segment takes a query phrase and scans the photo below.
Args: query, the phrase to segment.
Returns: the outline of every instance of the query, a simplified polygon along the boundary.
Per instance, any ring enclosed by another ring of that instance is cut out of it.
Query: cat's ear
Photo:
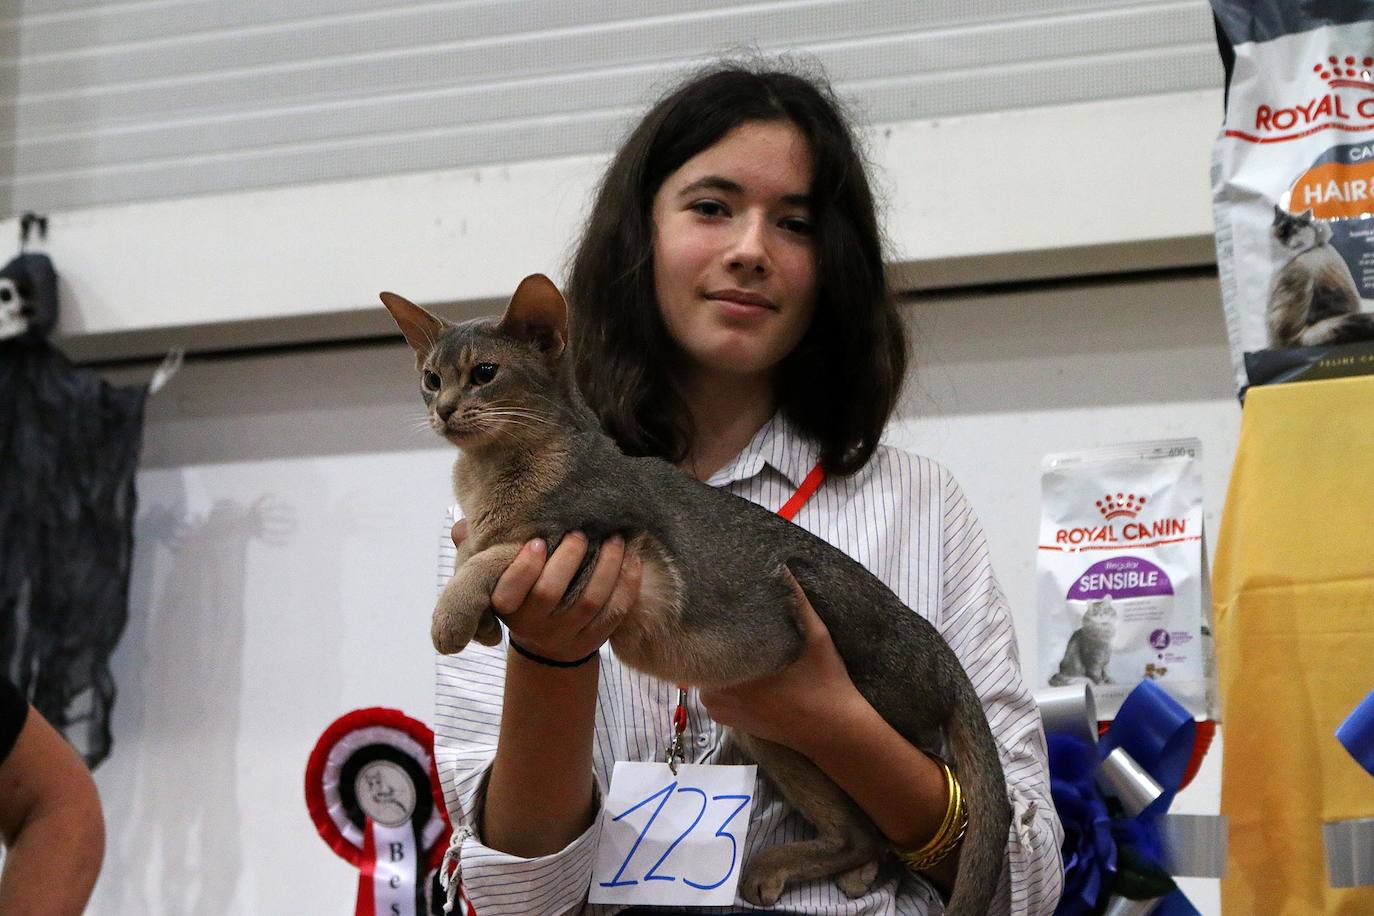
[[[551,363],[562,354],[567,342],[568,311],[566,303],[556,286],[544,274],[534,274],[525,278],[519,285],[498,325],[498,331],[516,339],[533,343],[542,351]]]
[[[1305,210],[1299,215],[1299,219],[1306,221],[1311,221],[1313,218],[1313,212],[1311,208]]]
[[[391,292],[381,292],[379,296],[416,354],[417,369],[422,369],[431,349],[445,326],[445,322],[404,298]]]
[[[1281,223],[1286,216],[1286,212],[1276,203],[1273,208],[1274,210],[1274,220],[1273,225],[1277,225]]]

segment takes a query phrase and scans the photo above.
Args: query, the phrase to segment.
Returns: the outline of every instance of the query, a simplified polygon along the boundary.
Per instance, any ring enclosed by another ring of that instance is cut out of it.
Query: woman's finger
[[[546,543],[541,539],[535,539],[525,544],[499,579],[492,593],[491,604],[495,611],[504,617],[512,615],[522,607],[545,567]]]
[[[585,535],[580,532],[571,532],[565,535],[548,560],[529,593],[523,609],[528,613],[545,617],[562,602],[569,586],[587,553],[588,541]]]
[[[603,542],[593,570],[582,593],[560,613],[566,614],[570,623],[580,626],[597,615],[609,598],[619,577],[625,554],[623,537],[615,535]]]
[[[783,574],[793,589],[797,599],[794,616],[804,639],[814,640],[823,636],[828,637],[828,629],[810,602],[802,587],[790,570],[784,565]]]
[[[643,575],[643,561],[640,552],[627,552],[620,568],[620,573],[613,590],[596,614],[583,628],[583,633],[594,636],[600,641],[606,639],[614,630],[626,612],[638,601]]]

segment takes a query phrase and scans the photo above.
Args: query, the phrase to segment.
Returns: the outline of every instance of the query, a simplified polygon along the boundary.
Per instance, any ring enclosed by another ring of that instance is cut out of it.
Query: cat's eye
[[[431,371],[425,371],[422,376],[422,385],[426,390],[433,391],[437,391],[441,385],[441,379],[438,373]]]
[[[496,364],[486,363],[481,363],[473,367],[470,374],[470,379],[473,385],[482,385],[491,381],[497,373],[498,368]]]

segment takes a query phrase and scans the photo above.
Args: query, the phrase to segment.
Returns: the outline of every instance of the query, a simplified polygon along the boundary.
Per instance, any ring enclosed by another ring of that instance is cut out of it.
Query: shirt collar
[[[819,446],[796,430],[780,410],[757,431],[750,441],[733,460],[720,469],[708,482],[712,486],[721,486],[755,477],[767,466],[781,474],[794,488],[800,486],[819,459]]]

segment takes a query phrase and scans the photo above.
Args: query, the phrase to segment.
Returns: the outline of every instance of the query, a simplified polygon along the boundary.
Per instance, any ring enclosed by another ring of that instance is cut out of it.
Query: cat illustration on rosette
[[[1272,348],[1315,347],[1374,340],[1374,314],[1366,310],[1356,282],[1344,258],[1330,243],[1333,231],[1326,222],[1315,219],[1311,208],[1294,215],[1276,205],[1271,232],[1271,260],[1277,267],[1270,283],[1266,319],[1269,344]]]
[[[1085,683],[1100,685],[1111,683],[1107,670],[1111,655],[1111,646],[1116,630],[1117,613],[1109,593],[1100,599],[1090,602],[1084,613],[1081,625],[1075,630],[1068,642],[1058,670],[1049,680],[1049,685],[1057,687]]]

